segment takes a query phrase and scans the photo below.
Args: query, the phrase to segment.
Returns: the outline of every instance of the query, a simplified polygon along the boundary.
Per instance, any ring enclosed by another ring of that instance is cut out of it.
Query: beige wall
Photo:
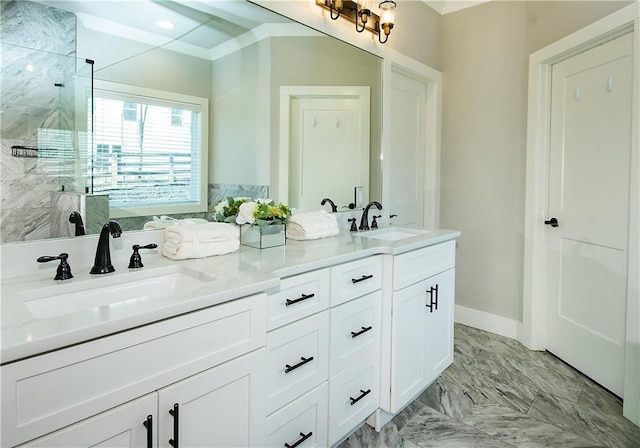
[[[441,69],[443,73],[443,108],[441,226],[462,230],[457,257],[456,304],[517,320],[522,319],[522,291],[526,133],[528,58],[530,53],[628,4],[628,2],[515,2],[491,2],[443,16],[441,26]]]
[[[280,86],[370,86],[370,185],[369,198],[379,200],[382,186],[380,161],[382,105],[381,59],[366,52],[335,39],[323,37],[300,37],[296,38],[272,38],[271,81],[271,112],[272,178],[271,187],[273,192],[278,193],[275,189],[278,163],[279,135]]]
[[[396,24],[392,30],[389,39],[385,45],[433,68],[440,70],[441,48],[440,44],[441,28],[441,15],[420,0],[397,0],[398,6],[396,10]]]

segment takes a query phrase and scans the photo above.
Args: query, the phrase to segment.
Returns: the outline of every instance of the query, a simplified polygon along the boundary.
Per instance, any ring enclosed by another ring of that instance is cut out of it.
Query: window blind
[[[201,148],[201,113],[197,105],[180,103],[128,94],[118,95],[113,92],[103,92],[96,90],[94,96],[93,122],[94,126],[94,144],[92,148],[90,177],[94,193],[108,193],[111,207],[125,207],[197,202],[200,196]]]

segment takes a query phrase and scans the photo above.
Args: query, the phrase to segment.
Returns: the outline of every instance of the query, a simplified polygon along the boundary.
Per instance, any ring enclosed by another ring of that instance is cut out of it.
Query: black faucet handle
[[[371,229],[377,229],[378,227],[377,219],[381,218],[383,216],[381,215],[374,215],[373,218],[371,226]]]
[[[158,247],[158,245],[154,243],[151,243],[146,245],[142,246],[136,244],[132,246],[133,252],[131,256],[128,268],[135,269],[144,267],[139,251],[141,249],[154,249]]]
[[[357,232],[358,230],[356,224],[356,218],[351,218],[346,220],[351,223],[350,232]]]
[[[44,263],[56,260],[60,260],[60,263],[57,269],[56,275],[53,280],[65,280],[73,278],[70,266],[67,261],[68,257],[68,253],[62,253],[57,256],[42,256],[37,259],[37,263]]]

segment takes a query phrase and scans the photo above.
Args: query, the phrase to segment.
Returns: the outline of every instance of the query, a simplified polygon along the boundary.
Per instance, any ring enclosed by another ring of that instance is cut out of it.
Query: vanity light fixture
[[[364,0],[356,0],[356,18],[355,23],[356,31],[360,33],[366,29],[366,25],[371,14],[370,9],[366,8],[366,4]],[[358,24],[359,20],[362,24],[361,29]]]
[[[384,0],[379,4],[380,16],[373,12],[367,5],[370,0],[315,0],[317,5],[329,10],[331,19],[336,20],[340,17],[346,18],[355,24],[356,32],[361,33],[366,29],[373,33],[378,35],[379,42],[383,44],[387,42],[391,29],[394,27],[395,17],[396,2],[392,0]],[[384,40],[381,38],[384,33]]]
[[[332,20],[336,20],[339,18],[344,5],[342,0],[328,0],[330,8],[330,16]],[[334,10],[337,11],[337,16],[336,14],[334,18]]]
[[[380,15],[379,25],[378,36],[380,43],[386,43],[389,35],[394,25],[395,17],[396,2],[392,0],[385,0],[380,3],[379,7],[381,11],[381,17]],[[381,40],[381,34],[384,33],[385,37],[384,41]]]

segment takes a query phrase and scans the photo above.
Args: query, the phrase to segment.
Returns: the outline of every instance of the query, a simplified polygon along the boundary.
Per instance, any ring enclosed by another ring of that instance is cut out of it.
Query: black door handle
[[[174,448],[179,448],[179,404],[175,403],[172,409],[169,410],[169,414],[173,415],[173,438],[167,442]]]
[[[544,222],[546,225],[550,225],[552,227],[558,227],[559,225],[558,220],[554,217],[553,217],[549,220],[545,220]]]

